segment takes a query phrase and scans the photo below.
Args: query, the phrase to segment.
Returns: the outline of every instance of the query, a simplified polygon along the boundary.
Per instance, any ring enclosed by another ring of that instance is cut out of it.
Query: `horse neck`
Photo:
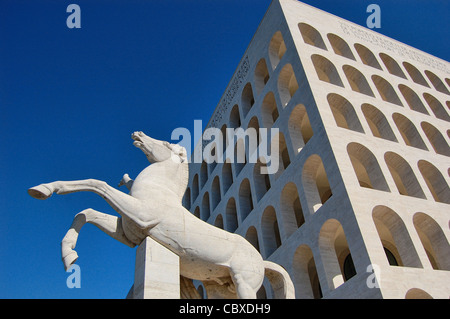
[[[152,164],[153,166],[157,165],[167,174],[165,178],[173,183],[172,187],[171,187],[176,194],[180,201],[181,201],[183,197],[187,187],[189,179],[189,170],[187,161],[180,163],[176,163],[170,159],[163,162]]]

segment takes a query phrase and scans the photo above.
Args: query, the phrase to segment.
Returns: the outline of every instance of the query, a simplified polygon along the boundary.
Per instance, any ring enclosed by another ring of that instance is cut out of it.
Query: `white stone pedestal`
[[[141,299],[180,299],[180,284],[179,257],[175,254],[149,237],[146,237],[138,247],[136,253],[136,260],[134,285],[126,298]]]

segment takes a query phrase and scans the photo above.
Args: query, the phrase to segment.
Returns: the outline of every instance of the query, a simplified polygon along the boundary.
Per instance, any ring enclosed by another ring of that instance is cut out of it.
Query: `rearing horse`
[[[111,207],[115,209],[121,217],[112,216],[91,209],[87,209],[76,215],[71,227],[62,241],[62,258],[66,270],[79,258],[74,250],[80,229],[86,223],[91,223],[115,239],[131,247],[138,245],[148,236],[178,255],[180,259],[180,274],[184,277],[206,282],[213,295],[217,296],[227,291],[217,286],[228,286],[228,290],[236,293],[239,298],[256,298],[256,293],[261,286],[265,275],[269,278],[277,298],[294,298],[294,288],[288,273],[280,266],[272,262],[264,261],[259,253],[249,242],[239,235],[222,230],[199,219],[182,206],[182,198],[187,187],[189,171],[186,150],[179,145],[153,139],[141,132],[132,133],[133,144],[142,150],[151,164],[140,173],[133,182],[126,173],[119,186],[125,184],[130,190],[129,195],[110,186],[105,182],[93,179],[74,181],[59,181],[39,185],[28,190],[31,196],[38,199],[48,199],[53,193],[62,194],[83,191],[93,192],[103,197]]]

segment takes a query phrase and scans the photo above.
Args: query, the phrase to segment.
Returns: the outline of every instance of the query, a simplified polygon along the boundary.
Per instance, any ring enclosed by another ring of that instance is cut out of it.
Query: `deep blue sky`
[[[192,130],[194,119],[201,119],[206,124],[271,1],[267,0],[125,0],[46,0],[0,0],[0,166],[2,179],[0,188],[0,298],[124,298],[133,282],[135,251],[109,237],[93,226],[87,224],[81,232],[76,250],[80,257],[77,263],[81,268],[81,289],[66,288],[67,275],[60,259],[60,243],[75,214],[88,207],[114,214],[112,209],[94,194],[82,193],[53,197],[46,201],[38,201],[27,195],[27,188],[44,182],[90,178],[98,178],[115,187],[125,172],[133,177],[148,164],[143,154],[132,145],[131,132],[141,129],[153,137],[168,140],[174,127],[185,127]],[[379,32],[449,61],[450,2],[446,0],[398,1],[377,0],[331,1],[309,0],[304,2],[362,25],[367,19],[366,6],[371,3],[380,4],[382,13],[382,27]],[[74,2],[81,7],[81,29],[67,29],[66,24],[66,7]]]

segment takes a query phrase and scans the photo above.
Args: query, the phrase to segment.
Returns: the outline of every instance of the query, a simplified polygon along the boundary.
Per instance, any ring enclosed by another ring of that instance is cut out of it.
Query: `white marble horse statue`
[[[294,287],[288,274],[281,266],[269,261],[264,261],[258,251],[244,238],[211,225],[199,219],[182,206],[182,198],[187,187],[189,170],[186,150],[179,145],[153,139],[141,132],[132,133],[133,144],[144,152],[151,164],[140,173],[133,182],[126,173],[119,186],[124,184],[130,189],[129,195],[99,180],[92,179],[73,181],[57,181],[32,187],[28,191],[31,196],[38,199],[48,199],[53,193],[62,194],[83,191],[93,192],[103,197],[107,202],[121,217],[105,214],[88,208],[76,215],[71,227],[62,241],[62,258],[66,270],[77,260],[78,256],[74,250],[81,227],[86,223],[91,223],[115,239],[131,247],[139,245],[147,235],[180,257],[180,273],[183,277],[202,281],[205,285],[209,297],[223,297],[256,298],[256,293],[263,283],[264,275],[268,278],[274,290],[275,298],[294,298]]]

